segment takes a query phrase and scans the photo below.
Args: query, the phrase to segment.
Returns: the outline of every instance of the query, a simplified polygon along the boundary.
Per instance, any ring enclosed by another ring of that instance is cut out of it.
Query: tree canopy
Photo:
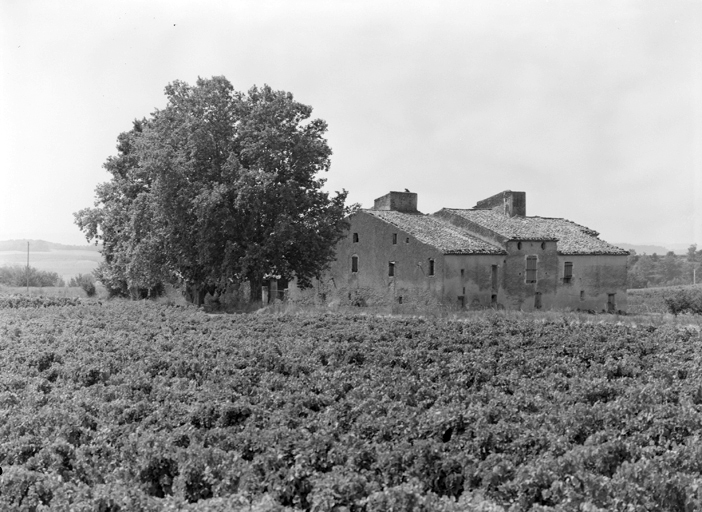
[[[628,259],[628,288],[640,288],[666,286],[692,284],[695,280],[695,272],[699,277],[700,262],[702,262],[702,251],[697,251],[696,246],[692,245],[688,249],[686,256],[677,256],[671,250],[663,257],[656,254],[648,255],[644,254],[640,255],[632,250]],[[701,278],[697,277],[696,282]]]
[[[127,294],[130,289],[152,289],[175,279],[195,289],[250,281],[253,299],[260,297],[261,284],[269,277],[296,278],[299,287],[308,287],[334,257],[334,246],[347,228],[346,190],[332,196],[322,190],[325,180],[317,175],[329,169],[331,152],[324,135],[328,125],[321,119],[310,119],[312,108],[295,101],[291,93],[253,86],[247,93],[237,92],[223,76],[198,80],[194,87],[178,80],[166,86],[167,106],[144,119],[134,121],[131,131],[118,135],[117,154],[103,165],[113,178],[97,187],[95,206],[75,213],[75,221],[89,241],[102,242],[104,261],[96,276],[115,293]]]

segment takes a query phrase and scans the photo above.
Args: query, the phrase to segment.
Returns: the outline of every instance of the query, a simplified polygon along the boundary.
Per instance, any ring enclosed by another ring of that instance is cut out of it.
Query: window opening
[[[408,236],[405,241],[405,243],[409,244],[408,243],[410,242],[410,238]]]
[[[543,242],[541,244],[541,249],[544,250],[545,250],[546,246],[546,244],[547,243]]]
[[[398,298],[398,303],[401,304],[403,303],[403,298],[404,297],[400,296]]]
[[[537,309],[541,309],[542,305],[542,293],[540,292],[536,292],[534,302],[534,308]]]
[[[537,256],[527,256],[526,261],[526,283],[537,283]]]
[[[582,290],[580,292],[580,301],[584,301],[585,299],[585,292],[586,291]]]
[[[397,233],[393,233],[392,238],[392,242],[393,244],[397,244]]]
[[[429,276],[434,276],[435,274],[435,263],[434,259],[429,259]]]
[[[492,265],[491,268],[491,281],[492,289],[493,291],[497,290],[498,279],[498,273],[497,275],[498,270],[498,266],[496,265]]]
[[[564,273],[563,282],[566,283],[570,283],[572,279],[573,271],[573,263],[571,262],[565,262],[564,265]]]
[[[353,233],[353,243],[357,243],[359,242],[359,238],[358,233]]]
[[[491,297],[491,303],[492,305],[496,305],[497,303],[497,296],[496,294],[492,294]]]
[[[465,273],[465,269],[461,269],[460,272],[461,277],[463,280]]]
[[[388,276],[390,277],[394,277],[395,275],[395,262],[391,261],[388,266]]]
[[[351,269],[352,273],[357,273],[358,271],[358,256],[354,255],[353,254],[351,261]]]
[[[521,250],[522,248],[522,242],[518,242],[517,246],[518,250]]]
[[[458,296],[458,302],[461,309],[465,308],[465,296]]]

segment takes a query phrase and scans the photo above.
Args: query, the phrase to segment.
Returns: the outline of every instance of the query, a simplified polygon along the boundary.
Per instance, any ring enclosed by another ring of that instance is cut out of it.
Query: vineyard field
[[[0,302],[0,510],[195,511],[475,511],[580,510],[585,511],[702,510],[702,342],[699,329],[664,323],[656,325],[581,320],[565,315],[546,318],[488,313],[461,319],[398,317],[341,313],[313,313],[254,315],[209,315],[191,307],[173,307],[145,302],[103,302],[58,298],[48,301]]]

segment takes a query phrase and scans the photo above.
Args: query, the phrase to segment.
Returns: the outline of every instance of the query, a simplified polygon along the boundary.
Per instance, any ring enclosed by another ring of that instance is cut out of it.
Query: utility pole
[[[27,259],[26,276],[26,280],[27,294],[29,294],[29,247],[30,243],[31,242],[27,241]]]

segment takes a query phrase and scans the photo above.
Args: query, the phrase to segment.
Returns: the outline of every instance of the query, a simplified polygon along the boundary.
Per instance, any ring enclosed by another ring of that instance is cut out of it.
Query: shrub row
[[[675,315],[682,314],[689,314],[702,315],[702,287],[696,287],[694,288],[684,288],[677,291],[664,299],[666,305],[670,313]]]
[[[81,304],[80,298],[64,297],[23,296],[21,295],[11,295],[9,296],[0,296],[0,309],[25,308],[39,308],[59,306],[76,306]]]

